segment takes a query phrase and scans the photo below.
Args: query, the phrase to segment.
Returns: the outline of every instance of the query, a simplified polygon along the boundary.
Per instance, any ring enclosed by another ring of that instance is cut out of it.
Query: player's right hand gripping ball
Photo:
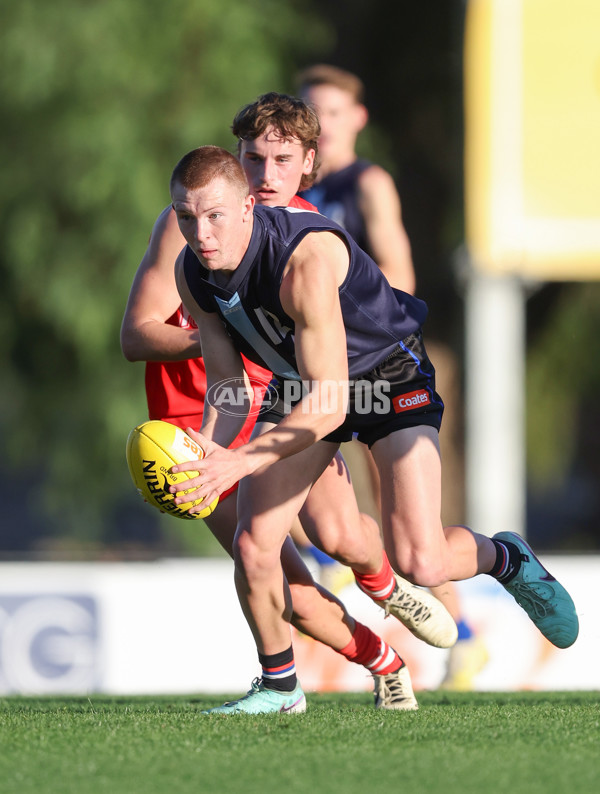
[[[203,518],[211,514],[218,505],[218,498],[201,511],[193,514],[188,512],[191,507],[203,503],[202,499],[178,505],[174,504],[174,495],[169,490],[171,485],[197,476],[198,471],[187,471],[176,474],[171,473],[171,467],[184,461],[201,460],[204,456],[204,452],[198,443],[177,426],[167,422],[156,420],[152,420],[143,423],[133,429],[128,437],[126,451],[127,462],[132,479],[138,491],[145,501],[163,512],[178,518],[191,520]]]

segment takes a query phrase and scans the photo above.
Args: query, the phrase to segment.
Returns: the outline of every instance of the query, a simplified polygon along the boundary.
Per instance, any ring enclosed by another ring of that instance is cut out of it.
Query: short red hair
[[[249,185],[244,171],[238,159],[224,148],[211,145],[207,145],[195,149],[184,155],[174,168],[170,182],[171,190],[176,182],[189,190],[205,187],[217,178],[223,178],[235,188],[239,190],[240,198],[245,198],[249,193]]]

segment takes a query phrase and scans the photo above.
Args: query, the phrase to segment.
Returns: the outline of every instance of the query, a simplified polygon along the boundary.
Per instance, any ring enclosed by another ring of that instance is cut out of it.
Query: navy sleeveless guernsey
[[[184,261],[184,273],[190,292],[204,311],[220,313],[237,350],[282,378],[299,379],[294,348],[294,322],[284,311],[279,300],[279,290],[285,265],[301,240],[311,232],[332,231],[346,241],[350,254],[348,275],[338,290],[347,339],[349,378],[354,379],[376,367],[396,349],[400,341],[421,328],[427,314],[427,307],[423,301],[391,287],[375,263],[339,225],[320,214],[289,208],[276,208],[256,206],[254,210],[254,224],[249,246],[240,264],[225,287],[215,284],[213,274],[203,267],[193,251],[187,246]]]
[[[359,159],[348,166],[336,172],[328,174],[320,181],[301,193],[304,199],[316,205],[321,213],[333,220],[345,229],[354,239],[360,247],[370,253],[363,216],[358,206],[357,186],[358,180],[361,174],[373,164],[367,160]]]

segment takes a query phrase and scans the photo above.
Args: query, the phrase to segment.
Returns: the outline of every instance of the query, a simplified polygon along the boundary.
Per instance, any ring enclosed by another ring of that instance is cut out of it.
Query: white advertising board
[[[240,611],[232,580],[232,564],[226,560],[195,560],[148,563],[48,564],[0,563],[0,694],[167,694],[242,693],[260,671],[252,638]],[[487,644],[491,660],[475,682],[478,690],[569,689],[600,689],[600,606],[597,596],[600,557],[553,557],[545,560],[549,568],[571,590],[582,623],[579,639],[571,649],[558,650],[545,641],[513,599],[491,578],[483,575],[459,585],[466,613]],[[408,662],[416,689],[435,689],[443,676],[447,651],[432,648],[418,641],[393,618],[384,619],[383,612],[352,584],[339,593],[352,615],[384,636]],[[295,634],[294,643],[299,678],[307,691],[368,691],[372,682],[365,670],[306,637]]]

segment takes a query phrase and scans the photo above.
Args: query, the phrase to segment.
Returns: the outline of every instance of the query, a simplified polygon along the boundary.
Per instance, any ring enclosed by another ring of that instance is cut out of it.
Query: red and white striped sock
[[[351,641],[347,646],[339,651],[346,659],[366,667],[372,674],[383,675],[394,672],[404,666],[403,660],[391,646],[367,627],[356,621],[355,628]]]
[[[361,590],[374,600],[379,601],[383,601],[390,597],[396,585],[394,574],[386,554],[383,552],[383,563],[380,571],[375,574],[362,574],[353,569],[357,584]]]

